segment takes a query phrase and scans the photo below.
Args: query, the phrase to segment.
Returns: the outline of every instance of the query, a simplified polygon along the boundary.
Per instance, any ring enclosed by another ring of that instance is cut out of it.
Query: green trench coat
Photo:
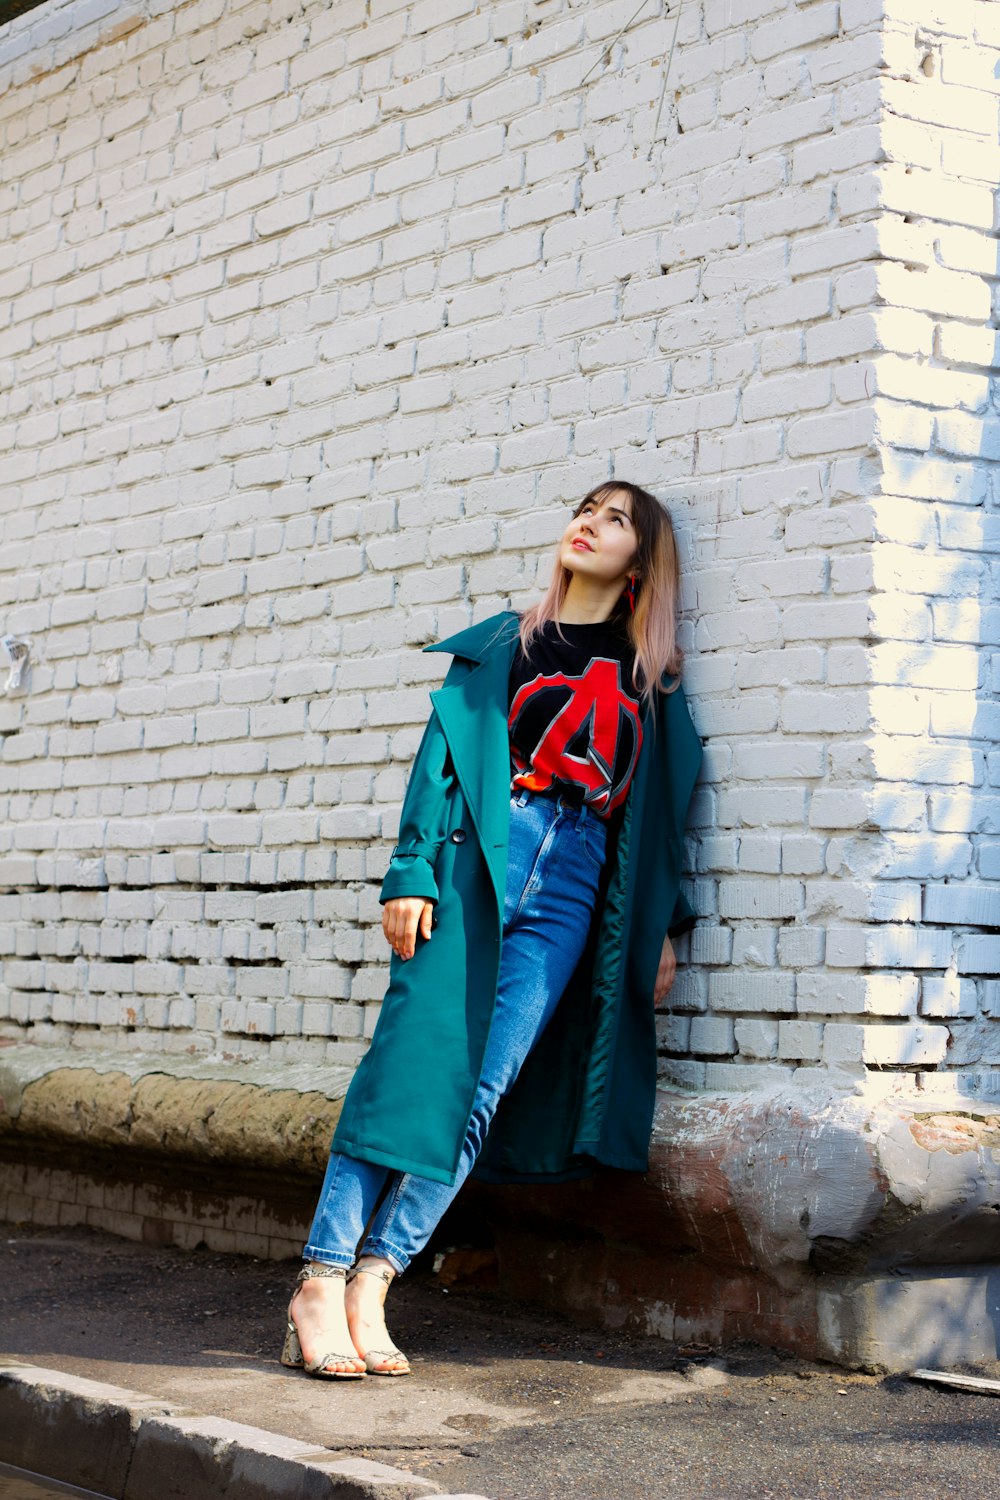
[[[507,610],[424,649],[455,655],[443,685],[430,693],[432,711],[409,776],[396,843],[379,900],[415,895],[436,903],[431,939],[417,938],[413,958],[390,957],[389,985],[372,1041],[351,1082],[333,1144],[336,1151],[449,1184],[454,1181],[477,1087],[495,1000],[503,921],[510,811],[510,767],[507,716],[508,673],[517,644],[518,616]],[[654,736],[649,709],[644,713],[642,745],[616,839],[610,839],[588,942],[554,1017],[498,1109],[473,1175],[492,1181],[558,1181],[589,1174],[595,1162],[640,1172],[646,1170],[657,1075],[653,992],[664,934],[686,930],[695,918],[679,887],[685,823],[703,752],[680,686],[659,698]]]

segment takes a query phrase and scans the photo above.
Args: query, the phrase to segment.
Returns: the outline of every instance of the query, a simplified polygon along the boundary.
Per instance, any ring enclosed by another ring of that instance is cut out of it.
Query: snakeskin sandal
[[[411,1374],[407,1356],[393,1346],[385,1350],[369,1350],[363,1355],[367,1372],[374,1375],[393,1376],[402,1376]],[[347,1272],[347,1282],[351,1281],[359,1274],[367,1274],[383,1280],[388,1287],[394,1276],[389,1270],[371,1268],[358,1265]],[[405,1368],[388,1368],[381,1364],[372,1363],[376,1361],[401,1360],[405,1362]]]
[[[361,1358],[353,1348],[350,1354],[329,1352],[307,1363],[304,1358],[297,1329],[292,1317],[291,1307],[295,1292],[287,1310],[285,1338],[279,1362],[286,1367],[304,1369],[309,1375],[321,1377],[346,1379],[365,1378],[365,1370],[340,1370],[327,1368],[330,1364],[351,1362],[356,1365]],[[296,1279],[296,1291],[299,1284],[314,1277],[331,1277],[346,1280],[347,1272],[344,1267],[315,1262],[304,1265]]]

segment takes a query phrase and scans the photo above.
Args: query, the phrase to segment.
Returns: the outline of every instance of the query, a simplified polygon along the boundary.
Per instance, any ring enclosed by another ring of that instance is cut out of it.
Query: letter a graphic
[[[512,704],[508,722],[513,730],[528,702],[547,690],[566,688],[565,704],[554,714],[535,746],[528,762],[513,749],[518,783],[532,790],[546,790],[556,778],[577,784],[584,789],[584,802],[606,816],[622,799],[641,749],[641,728],[636,705],[621,689],[619,662],[604,658],[593,658],[583,676],[571,677],[561,673],[538,677],[522,686]],[[612,781],[624,717],[631,729],[632,754],[616,788]],[[585,755],[573,754],[568,747],[583,735],[587,746]]]

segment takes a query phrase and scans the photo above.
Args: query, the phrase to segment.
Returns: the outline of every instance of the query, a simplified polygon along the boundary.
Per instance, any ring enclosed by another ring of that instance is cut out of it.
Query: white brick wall
[[[570,502],[611,472],[647,484],[669,502],[682,545],[688,689],[707,753],[689,838],[688,893],[701,916],[660,1030],[666,1077],[701,1088],[952,1069],[968,1088],[996,1058],[999,792],[996,428],[991,419],[1000,24],[986,0],[915,18],[900,0],[693,0],[685,6],[657,141],[651,139],[673,20],[651,6],[599,60],[635,8],[631,0],[191,1],[52,0],[0,30],[0,237],[13,251],[0,274],[0,627],[33,643],[26,686],[0,700],[0,1028],[89,1045],[357,1059],[370,1036],[387,974],[377,898],[411,758],[444,664],[416,648],[500,608],[535,599]]]

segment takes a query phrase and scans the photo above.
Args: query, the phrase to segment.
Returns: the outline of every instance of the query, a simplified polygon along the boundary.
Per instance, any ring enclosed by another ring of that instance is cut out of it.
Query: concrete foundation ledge
[[[0,1137],[118,1152],[128,1150],[180,1161],[265,1170],[323,1173],[333,1132],[352,1073],[351,1068],[290,1063],[243,1063],[155,1054],[96,1054],[76,1049],[14,1044],[0,1047]]]
[[[120,1500],[418,1500],[435,1495],[444,1500],[486,1500],[475,1496],[442,1496],[438,1486],[411,1473],[365,1459],[343,1457],[258,1428],[190,1412],[131,1391],[33,1366],[10,1364],[0,1367],[0,1461]]]
[[[637,1328],[666,1338],[724,1343],[743,1338],[855,1367],[899,1370],[945,1358],[972,1360],[1000,1357],[995,1304],[1000,1251],[1000,1101],[949,1095],[943,1078],[930,1089],[909,1074],[837,1087],[696,1095],[660,1090],[646,1175],[602,1170],[584,1182],[528,1187],[466,1186],[446,1230],[453,1237],[496,1242],[502,1288],[592,1322]],[[84,1223],[148,1241],[278,1256],[299,1254],[351,1071],[180,1058],[105,1056],[17,1043],[0,1048],[0,1161],[11,1181],[0,1215],[29,1222]],[[52,1204],[72,1174],[91,1173],[74,1200]],[[34,1173],[33,1187],[13,1181],[18,1170]]]
[[[1000,1356],[1000,1103],[930,1100],[908,1080],[874,1098],[829,1090],[689,1096],[660,1091],[647,1175],[601,1174],[588,1181],[554,1188],[479,1189],[483,1211],[495,1229],[504,1286],[513,1293],[543,1297],[581,1315],[594,1309],[594,1282],[607,1288],[599,1304],[608,1324],[631,1324],[670,1337],[727,1342],[746,1337],[851,1366],[897,1371],[942,1358],[969,1361]]]

